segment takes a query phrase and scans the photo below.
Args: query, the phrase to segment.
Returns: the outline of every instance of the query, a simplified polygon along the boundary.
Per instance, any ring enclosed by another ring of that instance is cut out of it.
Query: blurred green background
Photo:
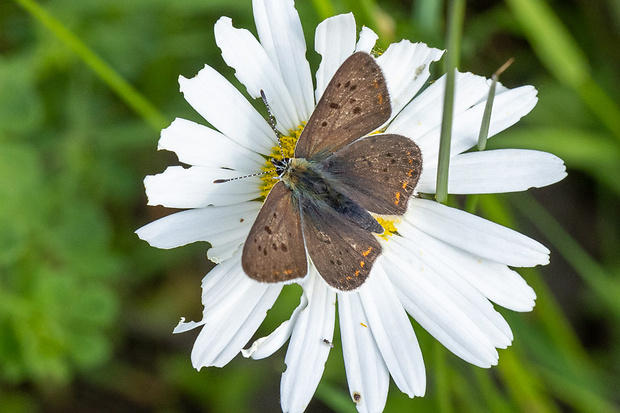
[[[210,368],[197,373],[190,365],[190,352],[196,333],[170,334],[180,317],[201,319],[200,280],[210,268],[204,243],[171,250],[156,250],[134,236],[135,229],[171,211],[147,206],[141,179],[177,162],[175,154],[156,152],[159,130],[178,116],[201,121],[178,91],[177,75],[192,76],[207,62],[238,84],[222,61],[213,36],[213,24],[221,15],[232,16],[235,26],[254,29],[250,0],[46,0],[1,0],[0,5],[0,412],[193,412],[271,412],[279,410],[279,378],[284,368],[283,349],[265,361],[248,361],[239,356],[224,369]],[[516,126],[490,141],[492,147],[534,148],[552,152],[565,160],[570,176],[552,187],[516,194],[469,198],[468,209],[534,237],[553,249],[550,266],[520,271],[539,294],[533,313],[519,314],[501,309],[516,335],[513,347],[500,351],[500,365],[488,371],[473,367],[449,353],[414,323],[425,357],[428,379],[427,397],[410,400],[392,386],[385,411],[520,411],[535,412],[574,411],[617,412],[620,395],[620,134],[620,2],[616,0],[545,1],[541,0],[468,1],[461,46],[461,70],[488,76],[511,56],[517,60],[501,79],[508,88],[530,83],[539,89],[539,106]],[[354,11],[358,26],[367,25],[380,34],[380,47],[403,38],[445,48],[446,3],[432,0],[297,0],[309,47],[308,57],[314,70],[320,61],[312,46],[315,25],[329,15]],[[308,411],[355,412],[347,391],[338,335],[322,381]],[[300,291],[291,286],[258,334],[266,334],[291,312]],[[435,64],[435,77],[441,73],[441,64]]]

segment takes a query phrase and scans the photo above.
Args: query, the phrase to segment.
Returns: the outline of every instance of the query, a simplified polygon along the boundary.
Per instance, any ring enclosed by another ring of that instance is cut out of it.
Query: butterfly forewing
[[[377,129],[390,118],[391,110],[390,100],[384,76],[374,59],[368,53],[358,52],[349,57],[340,67],[328,85],[303,131],[296,146],[295,157],[312,160],[326,157],[351,142]]]
[[[410,139],[403,136],[390,134],[379,134],[370,136],[350,144],[328,158],[321,162],[322,169],[334,184],[336,189],[370,212],[388,215],[401,215],[405,213],[409,199],[413,192],[422,170],[422,157],[419,147]]]
[[[324,207],[311,198],[302,198],[300,202],[304,235],[307,249],[311,259],[322,278],[332,287],[342,291],[354,290],[362,285],[368,276],[374,262],[381,252],[381,247],[377,239],[370,231],[366,230],[344,218],[332,209]]]
[[[306,253],[303,241],[299,208],[297,204],[293,202],[293,194],[281,181],[274,185],[266,199],[251,229],[243,248],[242,261],[243,270],[249,277],[262,282],[278,282],[291,280],[304,277],[307,272],[307,264]]]

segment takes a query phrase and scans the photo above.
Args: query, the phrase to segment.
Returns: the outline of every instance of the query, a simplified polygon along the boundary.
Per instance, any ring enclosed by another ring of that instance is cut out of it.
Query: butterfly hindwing
[[[306,251],[304,247],[299,207],[293,200],[293,194],[282,182],[278,182],[273,187],[267,197],[251,229],[244,245],[242,257],[242,268],[249,277],[258,281],[271,283],[291,280],[304,277],[307,273],[307,266]]]
[[[302,197],[300,201],[300,208],[302,212],[302,223],[307,250],[312,261],[322,278],[332,287],[342,291],[354,290],[362,285],[368,276],[374,262],[381,252],[381,246],[373,233],[360,227],[332,209],[324,206],[312,199]]]
[[[380,68],[372,57],[368,53],[358,52],[349,57],[339,68],[328,85],[303,131],[295,148],[295,157],[316,160],[326,157],[353,141],[377,129],[390,118],[391,110],[391,104],[385,80]]]
[[[387,134],[378,134],[364,138],[350,144],[321,162],[321,168],[336,186],[336,189],[370,212],[378,214],[391,215],[401,215],[405,213],[409,199],[412,194],[420,176],[422,167],[422,158],[420,149],[412,140],[401,135]]]

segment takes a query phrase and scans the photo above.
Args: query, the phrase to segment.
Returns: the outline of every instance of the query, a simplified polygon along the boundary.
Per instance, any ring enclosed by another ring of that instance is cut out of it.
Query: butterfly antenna
[[[261,97],[266,108],[268,113],[269,124],[272,129],[275,133],[278,138],[278,146],[281,153],[283,159],[285,158],[283,149],[281,143],[281,139],[283,135],[277,130],[275,117],[273,115],[265,94],[262,88],[260,91]],[[218,179],[213,181],[213,183],[224,183],[237,180],[242,179],[263,175],[274,171],[266,171],[233,178],[225,179]]]
[[[226,179],[218,179],[213,181],[213,183],[224,183],[241,179],[243,179],[258,176],[273,172],[272,170],[268,170],[268,171],[259,172],[259,173],[250,174],[242,176]]]
[[[269,123],[272,129],[275,133],[278,139],[278,146],[282,156],[282,158],[285,158],[283,149],[281,143],[281,138],[284,136],[279,132],[276,127],[276,120],[272,112],[263,89],[260,90],[261,97],[266,108],[268,113]]]

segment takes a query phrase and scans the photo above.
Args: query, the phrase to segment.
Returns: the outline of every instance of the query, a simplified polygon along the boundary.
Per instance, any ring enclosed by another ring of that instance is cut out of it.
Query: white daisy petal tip
[[[378,35],[371,29],[365,26],[363,26],[359,34],[358,41],[356,45],[356,51],[362,51],[370,54],[372,50],[376,43],[378,39]]]
[[[260,338],[254,341],[250,347],[250,348],[241,350],[243,356],[247,358],[251,358],[256,360],[265,358],[271,355],[281,348],[290,337],[300,314],[308,305],[308,300],[305,294],[303,294],[300,303],[291,316],[290,319],[285,321],[272,332],[269,336]]]
[[[181,318],[177,326],[173,329],[173,334],[177,334],[189,331],[196,328],[201,326],[205,324],[204,320],[202,321],[197,322],[193,321],[186,322],[184,317],[181,317]]]

